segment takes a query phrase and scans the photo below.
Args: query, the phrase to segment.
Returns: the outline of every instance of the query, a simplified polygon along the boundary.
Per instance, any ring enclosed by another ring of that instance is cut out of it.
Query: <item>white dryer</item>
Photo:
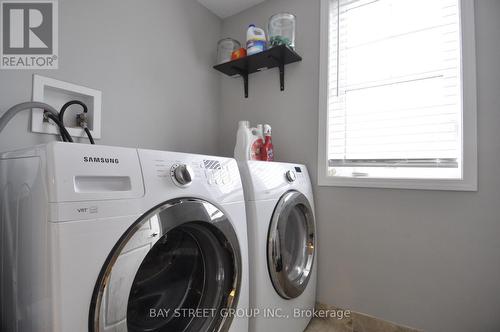
[[[312,188],[306,167],[302,165],[285,163],[254,161],[239,162],[240,171],[242,176],[246,199],[249,245],[250,279],[250,306],[258,312],[249,321],[249,332],[271,331],[303,332],[307,325],[315,306],[316,284],[316,266],[315,262],[316,242],[314,208]]]
[[[247,332],[249,320],[237,312],[248,307],[248,275],[247,236],[244,198],[237,164],[233,159],[179,153],[66,143],[50,143],[25,150],[2,154],[0,158],[1,290],[1,331],[59,332],[96,331],[216,331]]]

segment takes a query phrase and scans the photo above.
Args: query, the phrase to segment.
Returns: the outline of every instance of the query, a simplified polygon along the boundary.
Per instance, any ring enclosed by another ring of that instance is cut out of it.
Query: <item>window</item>
[[[475,129],[476,123],[474,35],[473,26],[473,0],[322,0],[320,91],[319,185],[365,186],[431,189],[476,190],[476,172]]]

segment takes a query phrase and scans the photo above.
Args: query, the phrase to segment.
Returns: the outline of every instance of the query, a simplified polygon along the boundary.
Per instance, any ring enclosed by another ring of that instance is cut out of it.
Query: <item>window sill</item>
[[[320,177],[318,179],[318,186],[358,187],[369,188],[407,189],[430,190],[461,191],[477,191],[477,182],[472,179],[468,181],[464,179],[460,180],[430,179],[392,179],[358,178],[345,178],[329,176]]]

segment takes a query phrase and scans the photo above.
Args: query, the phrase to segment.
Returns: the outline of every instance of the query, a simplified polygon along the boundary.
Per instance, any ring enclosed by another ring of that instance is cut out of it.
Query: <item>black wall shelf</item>
[[[242,58],[217,65],[216,64],[213,68],[229,76],[239,75],[243,78],[244,86],[245,98],[248,98],[248,76],[253,73],[277,67],[279,67],[280,83],[280,90],[284,91],[284,81],[285,65],[303,60],[293,49],[285,45],[281,45],[269,49],[265,51]]]

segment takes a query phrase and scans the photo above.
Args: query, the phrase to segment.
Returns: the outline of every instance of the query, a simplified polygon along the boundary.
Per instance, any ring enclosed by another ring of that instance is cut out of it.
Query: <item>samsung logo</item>
[[[111,158],[97,157],[93,157],[85,156],[82,160],[86,163],[98,163],[115,164],[119,164],[119,159],[117,158]]]

